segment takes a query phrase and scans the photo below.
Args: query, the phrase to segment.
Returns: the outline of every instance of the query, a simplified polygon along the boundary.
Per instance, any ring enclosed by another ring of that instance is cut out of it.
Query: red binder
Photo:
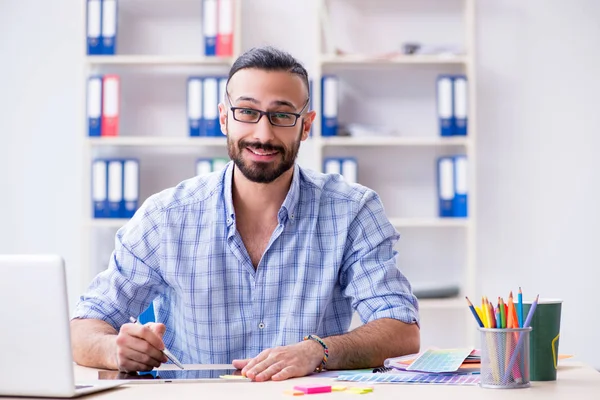
[[[101,128],[101,136],[118,136],[119,132],[119,121],[120,99],[120,78],[116,75],[105,75],[103,79],[103,102]]]
[[[218,27],[216,49],[216,55],[222,57],[229,57],[233,56],[233,43],[234,7],[234,0],[218,0]]]

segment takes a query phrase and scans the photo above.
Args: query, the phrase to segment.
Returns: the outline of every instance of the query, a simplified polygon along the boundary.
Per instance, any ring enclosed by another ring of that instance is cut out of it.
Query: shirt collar
[[[299,165],[295,162],[291,185],[286,197],[278,214],[278,217],[281,223],[283,217],[286,216],[294,222],[297,218],[296,212],[299,200],[300,190],[300,170]],[[228,226],[234,222],[235,216],[235,212],[232,199],[232,185],[233,171],[235,166],[232,160],[228,164],[223,177],[224,181],[224,193],[227,221]]]

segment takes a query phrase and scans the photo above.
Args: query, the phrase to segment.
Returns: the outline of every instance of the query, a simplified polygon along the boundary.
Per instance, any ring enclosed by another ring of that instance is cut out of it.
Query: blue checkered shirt
[[[392,248],[400,236],[385,216],[381,201],[375,192],[360,185],[346,183],[339,175],[325,175],[295,166],[291,187],[278,213],[278,223],[256,270],[237,231],[232,198],[232,176],[234,165],[231,161],[224,170],[202,177],[195,177],[149,198],[130,221],[117,232],[114,249],[107,269],[96,276],[76,307],[72,318],[92,318],[104,320],[118,330],[132,316],[137,316],[153,302],[157,321],[166,324],[165,344],[182,363],[229,363],[234,359],[252,358],[267,348],[298,343],[307,333],[324,337],[346,333],[350,325],[353,311],[357,311],[364,323],[381,318],[392,318],[408,323],[418,323],[418,303],[407,280],[396,267],[397,252]]]

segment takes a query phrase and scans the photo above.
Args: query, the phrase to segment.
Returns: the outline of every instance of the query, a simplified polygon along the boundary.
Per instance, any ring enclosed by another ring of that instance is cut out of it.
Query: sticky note
[[[345,386],[339,385],[335,385],[337,386],[332,386],[331,389],[333,392],[342,391],[346,390],[347,387]]]
[[[373,387],[351,387],[347,390],[350,392],[356,394],[364,394],[368,393],[373,392]]]
[[[303,391],[295,390],[288,390],[284,391],[284,394],[289,395],[296,396],[300,396],[304,395],[304,393]]]
[[[294,390],[298,390],[301,391],[306,394],[327,393],[332,391],[332,389],[330,385],[300,385],[298,386],[294,386]]]

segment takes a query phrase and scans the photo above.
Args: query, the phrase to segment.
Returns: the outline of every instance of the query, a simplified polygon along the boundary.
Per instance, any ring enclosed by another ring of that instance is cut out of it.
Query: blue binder
[[[454,208],[454,162],[453,157],[439,157],[437,163],[437,187],[439,207],[439,217],[452,217],[454,213],[453,206]]]
[[[327,75],[322,77],[321,85],[322,84],[322,123],[321,136],[336,136],[338,131],[338,77],[331,75]]]
[[[101,0],[87,0],[87,34],[86,32],[87,39],[87,55],[98,55],[102,54],[101,30],[102,24],[102,5]]]
[[[101,33],[102,41],[102,54],[107,55],[114,55],[116,52],[117,20],[117,0],[102,0],[102,29]]]
[[[455,135],[463,136],[467,136],[468,114],[468,89],[466,76],[460,75],[453,78],[453,99],[454,97],[453,107],[454,111]]]
[[[219,77],[204,77],[203,82],[203,100],[202,102],[204,107],[203,114],[203,122],[200,136],[215,137],[221,136],[220,130],[218,109],[219,95]]]
[[[136,211],[137,211],[139,199],[139,160],[135,159],[125,159],[123,162],[123,188],[122,213],[121,218],[132,218]]]
[[[108,202],[109,218],[121,218],[123,213],[122,211],[123,199],[123,165],[122,160],[114,159],[110,159],[108,162]]]
[[[454,136],[455,126],[453,106],[453,78],[449,75],[440,75],[437,80],[437,109],[440,131],[440,136]]]
[[[108,199],[107,195],[108,191],[108,169],[107,162],[102,159],[95,159],[92,164],[92,184],[91,191],[93,207],[93,218],[106,218],[109,216],[108,207]]]
[[[87,105],[88,127],[88,135],[91,137],[101,136],[102,101],[102,86],[103,76],[92,76],[88,79],[87,98]]]
[[[458,155],[453,157],[454,173],[454,188],[453,211],[453,217],[468,217],[468,184],[467,161],[467,157],[464,155]]]
[[[217,0],[204,0],[203,9],[203,28],[204,38],[205,56],[216,56],[216,45],[218,29],[218,5]]]
[[[191,77],[188,79],[187,100],[187,111],[189,130],[189,136],[196,137],[200,136],[201,127],[203,123],[202,119],[203,107],[202,103],[203,101],[203,83],[202,78],[196,77]]]

